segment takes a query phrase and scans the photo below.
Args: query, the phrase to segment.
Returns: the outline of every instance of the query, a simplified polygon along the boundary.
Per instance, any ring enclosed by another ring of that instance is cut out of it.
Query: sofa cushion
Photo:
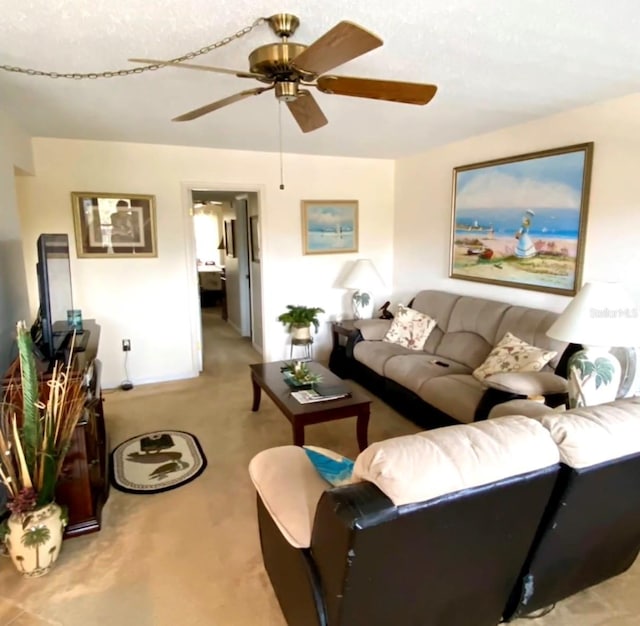
[[[468,366],[473,369],[480,365],[495,344],[497,330],[505,311],[509,308],[510,304],[484,299],[464,296],[458,299],[451,313],[444,335],[435,351],[437,355],[452,359]]]
[[[398,344],[413,350],[422,350],[429,335],[436,325],[436,320],[425,314],[410,308],[399,305],[396,315],[383,339],[386,342]]]
[[[455,374],[434,378],[424,382],[417,392],[418,396],[435,408],[461,422],[468,423],[474,420],[476,410],[485,391],[485,387],[470,374]]]
[[[541,417],[541,423],[548,429],[559,448],[562,461],[567,465],[574,468],[582,468],[587,467],[640,452],[640,397],[627,400],[621,400],[613,403],[575,409],[562,413],[547,414]]]
[[[381,376],[383,376],[385,363],[394,356],[399,355],[412,354],[415,352],[401,345],[379,341],[360,341],[354,345],[353,354],[354,358]]]
[[[496,338],[502,338],[508,331],[530,344],[546,350],[550,350],[558,353],[549,361],[550,369],[555,368],[567,344],[548,337],[545,333],[557,318],[557,314],[549,311],[519,306],[511,306],[504,315],[496,333]]]
[[[557,354],[553,351],[549,351],[530,345],[508,331],[489,354],[483,363],[473,371],[473,376],[481,381],[494,374],[508,372],[516,372],[539,371]]]
[[[470,424],[451,426],[374,443],[357,457],[354,470],[354,477],[372,482],[397,505],[421,502],[465,489],[476,487],[552,466],[560,460],[558,450],[547,430],[534,420],[517,416]]]
[[[306,548],[310,546],[311,534],[316,508],[321,496],[331,485],[321,477],[314,468],[307,455],[301,447],[291,445],[267,449],[254,456],[249,465],[249,473],[256,490],[270,515],[287,541],[296,548]]]
[[[429,353],[435,353],[436,349],[440,342],[446,330],[451,313],[456,303],[461,297],[460,295],[451,293],[433,290],[425,290],[418,292],[409,306],[428,315],[437,321],[437,326],[430,334],[424,346],[424,350]]]
[[[453,374],[470,374],[471,370],[466,366],[447,359],[441,358],[431,354],[419,353],[398,355],[387,360],[384,366],[384,376],[389,379],[416,393],[423,384],[432,378],[446,376]],[[448,367],[441,365],[436,362],[448,363]]]

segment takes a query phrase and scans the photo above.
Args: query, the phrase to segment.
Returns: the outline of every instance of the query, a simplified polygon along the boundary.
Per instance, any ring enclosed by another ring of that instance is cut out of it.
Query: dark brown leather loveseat
[[[332,488],[318,475],[301,448],[286,446],[260,452],[250,463],[250,473],[258,494],[258,522],[264,564],[289,626],[425,626],[491,626],[545,606],[621,572],[633,563],[640,548],[640,498],[637,480],[640,461],[640,400],[635,399],[560,414],[552,412],[535,420],[519,415],[442,428],[372,444],[356,459],[353,484]]]

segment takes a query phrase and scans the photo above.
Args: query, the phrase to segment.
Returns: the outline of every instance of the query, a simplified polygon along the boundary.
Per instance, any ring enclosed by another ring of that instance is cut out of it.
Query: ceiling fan
[[[269,86],[248,89],[190,111],[173,119],[173,121],[189,121],[246,98],[273,90],[277,99],[285,103],[303,132],[309,132],[324,126],[328,121],[310,91],[303,87],[314,87],[323,93],[383,100],[420,105],[428,104],[438,90],[435,85],[353,77],[327,75],[326,72],[382,45],[381,39],[358,25],[347,21],[341,21],[309,46],[288,41],[299,25],[299,20],[296,16],[282,13],[267,18],[268,23],[281,42],[260,46],[249,54],[249,72],[187,63],[161,61],[150,59],[128,59],[132,62],[148,63],[229,74],[242,78],[255,79]]]

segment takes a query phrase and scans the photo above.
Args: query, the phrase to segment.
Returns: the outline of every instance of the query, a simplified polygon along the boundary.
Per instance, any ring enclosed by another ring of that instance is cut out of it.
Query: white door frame
[[[253,184],[232,184],[225,182],[181,181],[184,227],[187,234],[185,238],[185,262],[190,296],[188,300],[191,344],[192,367],[195,375],[203,371],[202,328],[195,246],[195,237],[192,218],[192,190],[205,189],[243,193],[256,193],[258,198],[258,210],[261,221],[263,217],[264,196],[265,192],[263,185]],[[264,354],[264,334],[260,351]],[[264,292],[264,280],[261,287]]]

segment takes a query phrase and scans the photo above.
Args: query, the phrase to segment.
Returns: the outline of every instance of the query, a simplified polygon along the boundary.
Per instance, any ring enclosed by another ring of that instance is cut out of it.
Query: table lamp
[[[584,347],[568,359],[569,401],[570,407],[591,406],[615,400],[621,379],[620,361],[608,350],[613,347],[628,347],[640,345],[640,320],[637,305],[621,285],[616,283],[594,282],[585,284],[546,333],[549,337],[569,343],[580,344]]]
[[[353,313],[354,319],[367,319],[372,317],[374,308],[373,298],[371,292],[377,288],[385,286],[383,282],[371,260],[367,259],[358,259],[347,274],[341,284],[342,287],[348,289],[355,289],[352,299]]]

